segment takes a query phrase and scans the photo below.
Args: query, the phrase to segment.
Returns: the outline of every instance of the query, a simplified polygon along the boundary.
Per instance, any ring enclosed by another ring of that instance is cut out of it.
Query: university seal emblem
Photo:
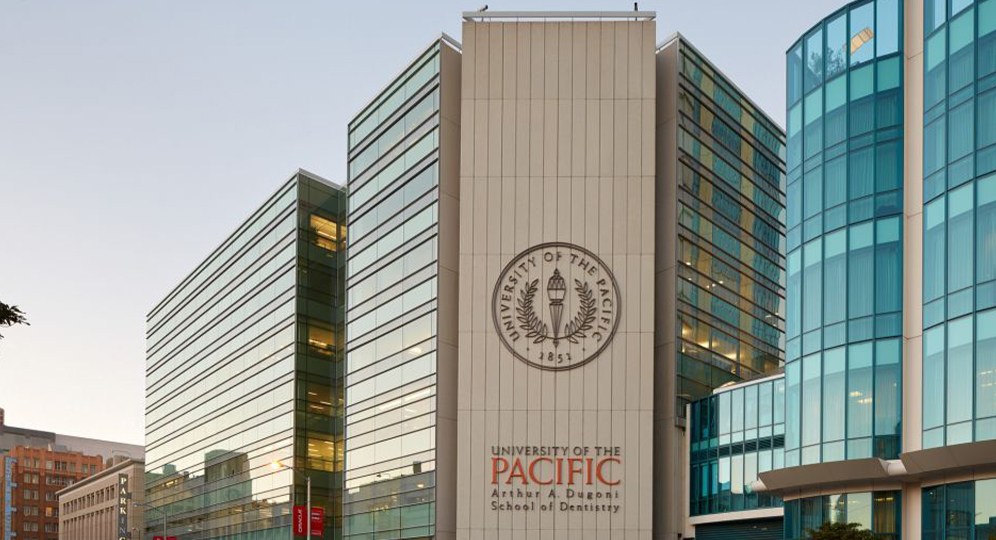
[[[621,303],[618,286],[613,275],[604,262],[588,250],[569,243],[553,242],[535,246],[517,255],[505,266],[495,286],[492,304],[493,322],[503,344],[515,357],[532,366],[546,370],[567,370],[586,364],[604,351],[612,339],[618,326]]]

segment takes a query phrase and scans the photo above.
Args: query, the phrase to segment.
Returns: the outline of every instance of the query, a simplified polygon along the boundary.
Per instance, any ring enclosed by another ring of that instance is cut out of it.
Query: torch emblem
[[[495,327],[505,347],[521,360],[535,367],[551,370],[563,370],[580,366],[595,358],[608,346],[618,327],[620,297],[617,282],[608,267],[594,254],[576,245],[558,242],[538,245],[521,253],[510,261],[499,278],[494,291],[492,310]]]
[[[551,316],[551,323],[553,335],[555,339],[559,337],[559,332],[563,310],[563,301],[566,295],[566,285],[564,280],[561,276],[559,269],[555,269],[547,284],[547,291]]]

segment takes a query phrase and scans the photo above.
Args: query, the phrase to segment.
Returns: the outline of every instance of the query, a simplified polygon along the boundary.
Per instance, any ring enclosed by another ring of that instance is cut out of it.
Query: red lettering
[[[505,458],[497,457],[492,457],[492,479],[491,484],[498,484],[498,475],[507,471],[509,463]]]
[[[526,478],[525,471],[519,458],[516,458],[512,464],[511,470],[505,484],[511,484],[513,479],[517,477],[520,479],[523,485],[528,485],[528,481]]]
[[[583,466],[584,458],[579,458],[574,457],[568,458],[569,478],[568,485],[575,485],[575,475],[583,474]],[[575,468],[575,464],[579,465],[579,468]]]
[[[595,473],[596,477],[600,483],[610,486],[614,486],[620,484],[621,480],[610,481],[605,478],[603,474],[603,468],[606,463],[613,462],[621,465],[621,460],[613,457],[608,457],[599,461],[595,469]]]
[[[533,483],[540,485],[548,485],[553,483],[553,480],[551,479],[547,481],[542,481],[537,478],[535,470],[536,465],[541,462],[553,463],[553,459],[546,457],[541,457],[539,458],[533,459],[528,468],[528,473],[529,477]]]
[[[592,483],[593,462],[593,458],[585,458],[586,464],[585,471],[586,473],[585,478],[586,476],[585,485],[591,485]]]

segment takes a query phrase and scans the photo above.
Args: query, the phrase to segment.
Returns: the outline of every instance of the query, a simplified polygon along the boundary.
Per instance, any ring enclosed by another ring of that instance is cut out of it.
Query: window
[[[858,318],[872,314],[875,295],[871,289],[874,285],[874,280],[868,278],[874,274],[873,232],[872,223],[868,222],[850,227],[849,249],[848,286],[848,310],[849,318]]]
[[[976,358],[975,389],[976,416],[981,419],[996,416],[996,310],[989,310],[977,314]],[[976,440],[996,438],[996,433],[990,432],[983,434],[983,430],[977,430]],[[978,435],[987,435],[982,438]]]
[[[900,6],[899,0],[878,0],[876,19],[877,56],[880,57],[897,52],[899,49],[899,32],[900,24],[899,20]]]
[[[804,248],[804,272],[803,285],[804,289],[803,316],[803,331],[809,331],[820,327],[822,321],[821,314],[822,309],[821,292],[823,284],[822,273],[822,250],[821,239],[816,239],[806,244]]]
[[[836,441],[844,439],[845,417],[845,398],[846,394],[845,381],[845,374],[846,364],[844,347],[840,347],[824,352],[823,407],[823,441]],[[842,453],[837,459],[844,459]],[[830,461],[825,455],[823,461]]]
[[[899,217],[880,220],[876,223],[875,286],[875,301],[877,313],[887,313],[901,310],[902,304],[902,289],[901,222]]]
[[[948,198],[948,254],[947,258],[948,268],[948,292],[954,292],[971,285],[973,281],[973,249],[974,245],[973,236],[973,185],[969,184],[949,193]]]
[[[925,225],[923,263],[923,294],[925,302],[939,297],[944,293],[945,275],[945,198],[941,197],[925,206],[925,215],[924,219]]]
[[[806,48],[805,55],[805,78],[804,76],[805,90],[807,93],[822,84],[823,80],[823,35],[821,29],[817,29],[805,39]]]
[[[873,401],[872,390],[872,342],[867,342],[848,346],[848,433],[849,445],[847,457],[851,459],[867,457],[871,457],[871,448],[870,441],[855,440],[872,436],[872,407]]]
[[[970,83],[974,80],[974,11],[970,10],[951,21],[948,27],[949,35],[949,41],[948,72],[949,76],[948,93],[952,94]]]
[[[948,335],[947,352],[947,407],[946,422],[948,426],[946,444],[950,445],[971,442],[972,436],[971,424],[967,422],[972,419],[972,393],[966,390],[973,388],[972,327],[972,316],[966,316],[948,323],[947,328]]]
[[[977,222],[976,259],[977,282],[981,284],[996,279],[996,174],[977,180],[977,205],[976,218]]]
[[[875,55],[874,4],[869,2],[850,11],[850,38],[849,42],[850,62],[852,67],[872,60]]]
[[[825,236],[825,260],[823,273],[824,277],[824,293],[823,297],[824,323],[828,325],[843,321],[845,317],[845,296],[839,293],[847,290],[846,260],[847,250],[846,230],[840,230],[834,233]]]
[[[845,70],[847,66],[847,56],[848,52],[847,43],[847,14],[843,13],[835,19],[827,24],[827,38],[825,58],[827,77],[828,80]]]

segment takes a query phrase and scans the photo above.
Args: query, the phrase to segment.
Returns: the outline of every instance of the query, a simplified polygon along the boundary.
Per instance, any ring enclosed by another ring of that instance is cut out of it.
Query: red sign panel
[[[293,520],[293,534],[296,536],[306,536],[305,505],[294,505],[292,514]],[[325,510],[321,507],[311,507],[311,536],[323,537],[324,533],[324,524]]]
[[[325,511],[323,507],[311,507],[311,535],[321,537],[324,535],[324,523]]]
[[[296,536],[303,536],[306,534],[305,507],[304,505],[295,505],[293,508],[293,534]]]

